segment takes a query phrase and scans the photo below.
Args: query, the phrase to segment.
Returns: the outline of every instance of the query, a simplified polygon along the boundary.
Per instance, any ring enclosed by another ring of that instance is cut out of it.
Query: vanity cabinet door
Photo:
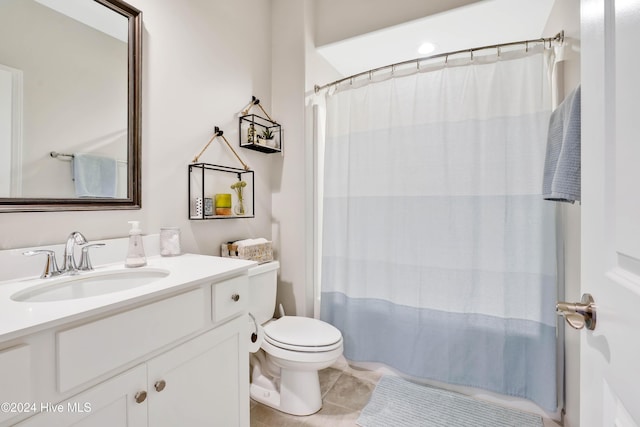
[[[147,374],[145,365],[141,365],[60,403],[37,402],[38,408],[42,412],[16,425],[22,427],[60,427],[64,426],[85,427],[147,427],[147,400],[143,394],[146,390]]]
[[[246,316],[241,316],[149,361],[148,365],[149,415],[149,425],[154,427],[197,426],[248,426],[249,413],[248,380],[248,351],[243,332],[247,330]]]

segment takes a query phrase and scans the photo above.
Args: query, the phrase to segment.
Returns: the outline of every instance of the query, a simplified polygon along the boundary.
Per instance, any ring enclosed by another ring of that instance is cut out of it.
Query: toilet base
[[[310,415],[319,411],[322,407],[322,403],[319,380],[317,371],[294,371],[287,369],[281,369],[280,376],[279,387],[277,387],[275,380],[270,380],[266,376],[262,375],[255,379],[250,387],[250,394],[251,398],[259,402],[275,409],[289,414],[301,416]]]

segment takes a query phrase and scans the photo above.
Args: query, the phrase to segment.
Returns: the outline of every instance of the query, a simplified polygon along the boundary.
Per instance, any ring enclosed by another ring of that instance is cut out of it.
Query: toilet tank
[[[248,311],[253,314],[259,324],[263,324],[272,318],[275,310],[276,303],[277,281],[277,274],[279,267],[279,261],[271,261],[249,269],[248,273],[249,279],[249,304]]]

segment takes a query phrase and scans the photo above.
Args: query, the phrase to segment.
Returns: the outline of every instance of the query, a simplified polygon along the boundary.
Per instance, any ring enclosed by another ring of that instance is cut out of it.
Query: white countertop
[[[129,270],[154,269],[163,269],[171,272],[167,277],[160,278],[149,284],[122,291],[95,296],[70,300],[43,302],[19,302],[11,299],[11,295],[33,286],[52,284],[69,277],[63,276],[47,279],[31,278],[19,280],[8,280],[0,282],[0,343],[24,335],[36,332],[91,315],[103,313],[131,305],[136,305],[160,296],[173,294],[207,282],[212,283],[246,273],[249,267],[257,265],[254,261],[190,254],[184,254],[176,257],[151,256],[147,258],[147,266]],[[122,262],[95,267],[93,272],[80,274],[89,274],[119,270],[124,268]]]

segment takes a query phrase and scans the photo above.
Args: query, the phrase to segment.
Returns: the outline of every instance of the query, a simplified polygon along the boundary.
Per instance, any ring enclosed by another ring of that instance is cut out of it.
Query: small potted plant
[[[270,128],[265,128],[259,138],[263,140],[263,144],[270,147],[275,147],[274,135]]]

